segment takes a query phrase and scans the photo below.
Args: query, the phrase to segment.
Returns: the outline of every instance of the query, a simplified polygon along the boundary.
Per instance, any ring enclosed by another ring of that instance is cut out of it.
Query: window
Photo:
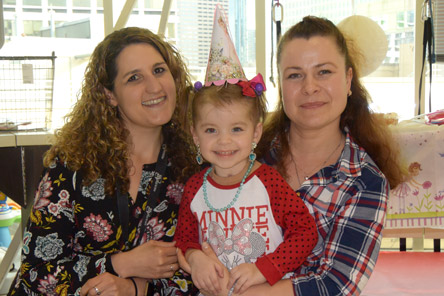
[[[23,32],[24,36],[39,36],[40,34],[39,32],[42,26],[42,21],[25,21],[23,22],[24,30]]]
[[[5,36],[11,36],[16,34],[15,31],[15,22],[11,20],[5,20],[4,24],[4,28],[5,32],[4,31]]]
[[[436,47],[437,61],[442,62],[444,62],[444,0],[437,0],[436,2],[435,0],[436,7],[435,5],[434,26],[435,24],[434,30],[435,28]]]
[[[48,6],[59,7],[66,7],[66,1],[68,0],[48,0]]]
[[[415,114],[414,79],[414,37],[414,14],[415,10],[414,1],[392,0],[357,0],[353,1],[345,0],[327,0],[314,6],[311,1],[302,2],[295,0],[287,0],[284,4],[284,20],[282,34],[292,25],[300,21],[305,15],[314,15],[327,18],[336,24],[342,20],[354,14],[369,17],[381,26],[386,34],[389,48],[386,57],[377,70],[361,80],[369,92],[372,98],[371,108],[376,112],[387,113],[396,112],[401,119],[412,118]],[[269,89],[266,95],[272,100],[277,100],[271,96],[278,91]]]
[[[3,0],[4,6],[5,45],[2,49],[2,55],[50,55],[53,49],[56,53],[56,88],[54,92],[54,108],[61,108],[52,113],[61,119],[52,121],[63,123],[62,117],[75,101],[83,76],[84,68],[95,45],[103,39],[104,25],[103,0]],[[387,55],[377,70],[362,79],[373,100],[371,107],[377,112],[397,112],[401,120],[413,117],[416,109],[415,78],[415,19],[417,19],[415,1],[395,0],[331,0],[315,1],[287,0],[282,2],[284,9],[284,20],[282,24],[282,33],[306,15],[315,15],[329,18],[336,24],[352,14],[367,16],[379,24],[386,34],[388,45]],[[173,1],[165,33],[169,41],[176,44],[187,61],[194,80],[204,80],[212,31],[214,9],[216,3],[221,4],[228,15],[230,29],[238,54],[248,78],[256,76],[256,42],[255,9],[250,6],[257,1],[249,0],[182,0]],[[436,12],[435,22],[436,50],[439,63],[433,64],[432,111],[444,107],[444,101],[435,98],[444,91],[444,0],[435,0]],[[133,9],[126,26],[141,26],[157,32],[164,1],[146,0],[136,0],[137,9]],[[265,1],[266,66],[266,73],[262,73],[267,84],[269,107],[273,108],[277,98],[277,92],[270,80],[272,71],[275,83],[277,79],[276,66],[271,58],[272,47],[271,30],[271,1]],[[119,12],[126,1],[113,1],[115,22],[119,16]],[[428,97],[428,66],[425,65],[425,90]],[[56,27],[54,37],[43,37],[37,44],[38,36],[53,36],[49,33],[52,25]],[[67,96],[71,97],[67,105]],[[48,11],[51,6],[53,13]]]
[[[41,6],[41,0],[23,0],[23,5],[36,6]],[[21,0],[16,0],[19,1]]]
[[[73,7],[88,7],[88,9],[91,5],[90,0],[73,0]]]

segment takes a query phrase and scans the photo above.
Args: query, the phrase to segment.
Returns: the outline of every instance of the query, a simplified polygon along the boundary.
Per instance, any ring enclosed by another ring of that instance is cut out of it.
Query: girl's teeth
[[[229,155],[233,153],[230,151],[228,152],[219,152],[219,154],[224,155]]]

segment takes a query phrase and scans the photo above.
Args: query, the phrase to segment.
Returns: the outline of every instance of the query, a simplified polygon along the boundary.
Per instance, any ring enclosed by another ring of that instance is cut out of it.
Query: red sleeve
[[[202,173],[198,173],[190,178],[186,184],[180,205],[179,210],[179,214],[177,226],[176,230],[175,235],[176,246],[180,248],[185,255],[186,250],[190,248],[198,249],[202,248],[199,242],[199,227],[197,219],[191,211],[190,206],[193,199],[195,195],[198,191],[202,184]]]
[[[281,279],[287,272],[294,271],[303,263],[316,244],[318,239],[318,235],[315,221],[302,200],[275,169],[268,167],[260,177],[264,184],[269,195],[272,210],[275,221],[283,229],[284,235],[284,241],[277,247],[275,251],[261,257],[256,261],[256,265],[268,282],[272,285]]]

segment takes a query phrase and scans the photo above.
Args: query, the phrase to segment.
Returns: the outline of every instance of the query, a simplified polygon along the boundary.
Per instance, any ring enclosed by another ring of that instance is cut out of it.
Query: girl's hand
[[[82,287],[80,293],[81,296],[87,296],[85,295],[94,296],[99,295],[103,296],[112,295],[122,295],[135,296],[135,290],[134,285],[130,279],[120,278],[107,272],[106,272],[88,280]]]
[[[200,293],[206,296],[227,296],[229,292],[229,289],[227,289],[227,284],[230,277],[230,275],[228,269],[224,266],[223,265],[224,273],[224,277],[220,279],[221,288],[222,288],[219,293],[214,293],[210,291],[203,289],[199,289]],[[215,258],[217,258],[217,256],[213,253]],[[232,296],[236,296],[233,292]],[[204,251],[204,253],[208,253],[206,252]]]
[[[220,281],[224,276],[224,267],[217,257],[216,258],[207,256],[206,254],[199,250],[193,249],[189,249],[186,253],[186,257],[188,261],[191,268],[191,274],[194,285],[199,289],[202,289],[209,292],[211,294],[216,295],[220,293],[222,285],[221,285]]]
[[[255,264],[249,263],[243,263],[233,268],[230,272],[230,277],[227,288],[230,289],[234,286],[234,293],[241,294],[245,292],[250,286],[261,284],[266,282],[266,279],[256,266]]]
[[[151,240],[129,251],[115,254],[111,257],[113,268],[118,275],[125,278],[132,277],[144,278],[149,279],[168,278],[172,277],[179,267],[175,244],[175,242],[164,242]]]

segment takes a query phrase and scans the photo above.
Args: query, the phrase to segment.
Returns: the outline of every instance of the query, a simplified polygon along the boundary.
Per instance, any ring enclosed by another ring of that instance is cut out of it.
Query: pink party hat
[[[206,71],[205,82],[206,87],[213,85],[220,86],[226,83],[239,85],[243,89],[242,93],[247,96],[252,97],[260,96],[266,89],[266,87],[261,74],[259,74],[250,80],[247,80],[244,72],[236,52],[234,45],[230,36],[228,25],[223,9],[218,5],[216,5],[213,28],[212,39],[208,63]],[[201,82],[197,81],[194,86],[197,92],[203,86]]]
[[[216,5],[214,16],[214,20],[212,38],[209,58],[206,71],[205,82],[205,86],[209,86],[213,84],[218,85],[222,85],[226,82],[231,84],[235,84],[241,80],[247,80],[240,62],[230,35],[227,19],[222,7],[220,5]]]

